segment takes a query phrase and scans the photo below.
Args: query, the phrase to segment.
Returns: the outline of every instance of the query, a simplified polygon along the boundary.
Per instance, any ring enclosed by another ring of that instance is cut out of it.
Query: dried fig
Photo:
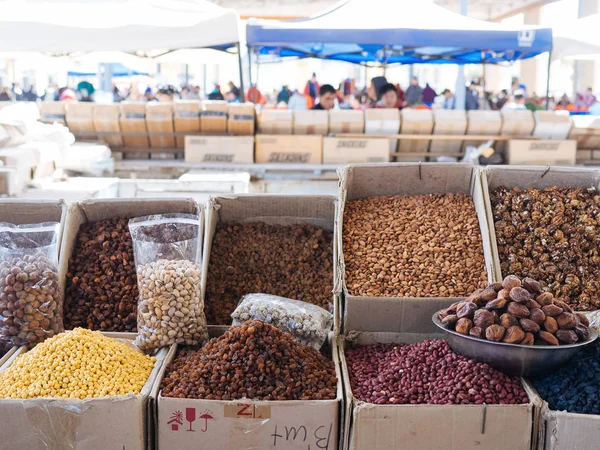
[[[475,312],[474,317],[474,325],[482,329],[482,330],[486,330],[490,326],[494,324],[494,315],[489,311],[484,309],[480,309]]]
[[[547,316],[554,317],[558,316],[563,313],[563,309],[557,306],[552,304],[553,305],[548,305],[544,306],[541,308],[545,315]]]
[[[473,337],[479,338],[483,338],[483,331],[481,328],[477,327],[472,327],[469,332],[469,335]]]
[[[559,329],[572,329],[576,327],[579,323],[576,316],[570,313],[565,312],[556,317],[556,319]]]
[[[493,289],[497,292],[499,292],[502,288],[502,283],[499,282],[495,282],[490,284],[485,288],[488,289]]]
[[[556,319],[552,317],[548,316],[547,316],[544,321],[543,326],[545,330],[546,331],[552,334],[556,333],[558,329],[558,325]]]
[[[534,300],[528,300],[522,303],[522,304],[526,306],[529,309],[540,309],[541,307],[541,305],[537,302]]]
[[[478,309],[476,304],[471,302],[465,302],[458,308],[457,313],[457,315],[459,319],[465,318],[472,319],[474,316],[475,311]]]
[[[456,314],[458,308],[461,303],[464,303],[462,302],[456,302],[451,305],[450,306],[447,310],[449,314]]]
[[[448,311],[448,309],[443,309],[438,312],[438,319],[441,321],[450,314]]]
[[[542,292],[542,288],[540,283],[539,282],[528,277],[527,277],[522,280],[522,284],[523,288],[524,288],[533,295],[536,295],[541,293]]]
[[[584,342],[589,340],[591,335],[589,328],[589,327],[582,324],[575,326],[574,330],[577,335],[578,336],[580,341]]]
[[[455,314],[451,314],[449,315],[448,315],[443,319],[441,321],[442,324],[447,327],[450,327],[457,323],[458,319],[457,315]]]
[[[589,321],[586,315],[581,313],[576,313],[576,315],[579,319],[581,324],[585,326],[585,327],[589,327],[590,325]]]
[[[502,341],[506,343],[517,343],[521,341],[525,336],[525,332],[518,326],[513,326],[506,330],[504,337]]]
[[[488,302],[485,306],[485,308],[489,310],[494,309],[500,309],[505,307],[507,303],[507,299],[495,299],[497,300],[492,300]]]
[[[493,300],[497,298],[497,293],[494,289],[490,288],[486,288],[480,295],[481,299],[484,300],[488,301]]]
[[[471,320],[467,318],[460,318],[456,324],[455,330],[459,333],[467,335],[469,334],[471,327],[472,329],[473,324]]]
[[[534,345],[535,339],[534,340],[534,335],[531,333],[525,333],[525,336],[521,342],[519,342],[519,344],[524,345]]]
[[[552,345],[559,345],[559,342],[556,337],[548,332],[544,331],[538,331],[537,336],[547,344]]]
[[[558,330],[556,334],[556,338],[561,342],[565,344],[574,344],[574,343],[578,342],[578,335],[574,332],[576,331],[568,330],[564,330],[560,329],[562,330]]]
[[[507,329],[513,326],[514,326],[518,325],[518,321],[515,317],[508,313],[505,313],[500,316],[500,325]]]
[[[540,327],[537,323],[532,320],[524,318],[519,320],[519,322],[522,328],[525,332],[536,333],[540,331]]]
[[[541,326],[543,324],[546,317],[542,310],[539,308],[534,308],[530,310],[530,315],[529,317],[532,321]]]
[[[513,275],[507,275],[509,276],[505,277],[502,283],[502,287],[509,290],[516,287],[521,287],[521,281],[517,276]]]
[[[490,341],[493,341],[498,342],[502,340],[506,331],[505,328],[500,325],[495,324],[490,326],[485,330],[486,339]]]
[[[498,294],[497,298],[500,299],[510,299],[510,290],[504,289],[502,289],[502,290],[498,292]]]
[[[563,301],[555,299],[554,302],[555,305],[561,307],[564,311],[569,313],[573,313],[573,311],[569,305]]]
[[[544,306],[548,305],[552,305],[554,297],[553,297],[552,293],[546,292],[543,293],[537,296],[535,300],[541,305]]]
[[[510,298],[514,301],[518,303],[521,303],[532,299],[531,294],[526,290],[520,287],[515,287],[510,290]]]
[[[465,301],[474,303],[479,304],[481,301],[481,294],[483,291],[483,289],[477,289],[477,290],[470,294],[465,300]]]
[[[527,317],[530,315],[529,309],[525,306],[521,304],[517,303],[509,303],[507,310],[509,313],[518,318],[522,318]]]

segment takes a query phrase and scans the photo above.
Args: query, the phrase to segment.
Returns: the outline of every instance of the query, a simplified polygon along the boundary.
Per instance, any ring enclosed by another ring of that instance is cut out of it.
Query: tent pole
[[[238,61],[240,80],[240,100],[241,102],[245,102],[245,94],[243,76],[242,58],[241,51],[241,46],[239,42],[237,43],[238,57]]]
[[[549,51],[548,54],[547,74],[546,95],[546,99],[545,106],[546,110],[549,110],[549,101],[550,81],[550,73],[551,65],[552,51]]]
[[[247,46],[248,58],[249,78],[249,89],[251,89],[252,85],[252,64],[251,47],[249,46]]]

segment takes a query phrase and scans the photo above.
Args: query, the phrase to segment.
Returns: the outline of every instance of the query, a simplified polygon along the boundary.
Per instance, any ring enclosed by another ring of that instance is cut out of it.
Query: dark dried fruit
[[[507,303],[507,299],[498,299],[490,301],[485,305],[485,308],[490,310],[493,309],[501,309],[505,307]]]
[[[468,335],[473,325],[473,323],[470,319],[466,318],[460,318],[456,324],[455,330],[459,333],[466,335]]]
[[[500,316],[499,320],[499,324],[503,326],[503,327],[507,329],[513,326],[514,326],[518,325],[518,321],[515,317],[508,313],[505,313]]]
[[[519,343],[525,336],[525,334],[523,330],[518,326],[513,326],[506,330],[504,337],[502,341],[506,343]]]
[[[448,315],[441,320],[441,322],[444,326],[448,327],[452,326],[458,322],[458,316],[454,314],[449,314],[451,315]]]
[[[579,323],[577,317],[573,314],[565,312],[556,317],[556,319],[559,329],[572,329],[576,327]]]
[[[497,298],[500,299],[510,299],[510,290],[506,289],[502,289],[502,290],[498,292]]]
[[[535,299],[541,306],[552,305],[553,303],[554,298],[552,294],[548,292],[545,292],[536,297],[536,299]]]
[[[521,342],[518,343],[521,345],[534,345],[535,341],[534,335],[531,333],[525,333],[525,336]]]
[[[578,336],[580,341],[584,342],[589,340],[591,336],[590,330],[587,326],[580,324],[575,327],[574,330],[577,335]]]
[[[510,303],[507,308],[507,311],[514,316],[518,318],[523,318],[527,317],[531,314],[530,313],[529,309],[525,306],[521,304],[517,303]]]
[[[520,279],[517,276],[513,275],[507,275],[509,276],[505,277],[502,283],[503,288],[509,290],[509,291],[516,287],[521,287],[522,284]]]
[[[484,309],[480,309],[475,312],[474,317],[474,325],[484,330],[490,326],[494,324],[494,315],[489,311]]]
[[[518,303],[521,303],[532,299],[531,295],[528,291],[521,287],[515,287],[510,290],[510,299]]]
[[[555,305],[546,305],[541,308],[545,315],[550,317],[554,317],[558,316],[563,313],[563,309]]]
[[[502,288],[502,283],[498,282],[494,282],[494,283],[489,284],[486,288],[490,289],[488,288],[494,289],[495,292],[499,292]]]
[[[532,278],[527,277],[522,280],[523,289],[524,288],[533,295],[536,295],[542,293],[542,288],[540,283]]]
[[[524,318],[519,321],[522,328],[525,332],[536,333],[540,331],[540,327],[537,323],[532,320]]]
[[[555,305],[561,307],[563,310],[564,311],[568,313],[573,313],[573,311],[571,307],[564,302],[560,300],[555,299],[554,302]]]
[[[489,301],[497,298],[497,292],[492,288],[486,288],[480,295],[481,300]]]
[[[490,326],[485,330],[485,335],[487,340],[498,342],[502,340],[506,331],[506,329],[500,325],[495,324]]]
[[[537,324],[541,326],[544,322],[546,318],[546,317],[542,310],[538,308],[535,308],[530,310],[530,314],[529,319],[530,319]]]
[[[577,342],[578,342],[578,335],[574,332],[576,331],[568,330],[564,330],[560,329],[562,330],[558,330],[556,334],[556,338],[561,342],[565,343],[566,344],[573,344]]]
[[[459,319],[465,318],[472,319],[474,316],[474,314],[477,309],[477,305],[471,302],[465,302],[458,308],[457,313],[457,315]]]
[[[547,316],[544,321],[543,328],[544,326],[545,331],[550,332],[548,333],[554,334],[559,330],[558,325],[556,319],[552,317],[548,316]]]
[[[479,338],[483,338],[483,331],[481,328],[477,327],[472,327],[469,332],[469,335],[473,337]]]
[[[531,310],[532,309],[541,309],[542,306],[537,302],[534,300],[528,300],[522,303],[522,304]]]
[[[559,345],[559,342],[556,337],[548,332],[544,331],[538,331],[537,336],[547,344],[552,345]]]
[[[585,327],[589,327],[590,325],[589,321],[586,315],[585,314],[577,313],[576,314],[576,315],[579,319],[581,324],[585,326]]]

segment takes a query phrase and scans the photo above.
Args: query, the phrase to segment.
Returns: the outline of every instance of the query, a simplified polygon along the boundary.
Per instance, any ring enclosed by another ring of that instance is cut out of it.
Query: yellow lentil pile
[[[153,368],[156,358],[145,355],[124,342],[107,337],[98,332],[77,328],[72,331],[65,332],[47,340],[20,356],[6,369],[0,373],[0,398],[17,398],[21,399],[41,397],[54,397],[86,399],[139,393],[147,380]]]

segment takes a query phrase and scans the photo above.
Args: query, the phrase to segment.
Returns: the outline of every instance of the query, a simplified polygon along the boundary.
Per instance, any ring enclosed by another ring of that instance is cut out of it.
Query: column
[[[574,93],[583,93],[588,87],[592,87],[595,92],[595,61],[576,61],[574,67]],[[578,17],[582,18],[599,12],[599,0],[579,0],[578,5]]]
[[[521,83],[527,87],[528,94],[532,96],[534,92],[539,96],[545,95],[545,87],[538,84],[538,71],[541,67],[545,73],[547,61],[547,57],[544,57],[545,59],[538,60],[537,58],[531,58],[521,61]],[[539,25],[541,18],[541,7],[531,8],[524,13],[524,25]]]

